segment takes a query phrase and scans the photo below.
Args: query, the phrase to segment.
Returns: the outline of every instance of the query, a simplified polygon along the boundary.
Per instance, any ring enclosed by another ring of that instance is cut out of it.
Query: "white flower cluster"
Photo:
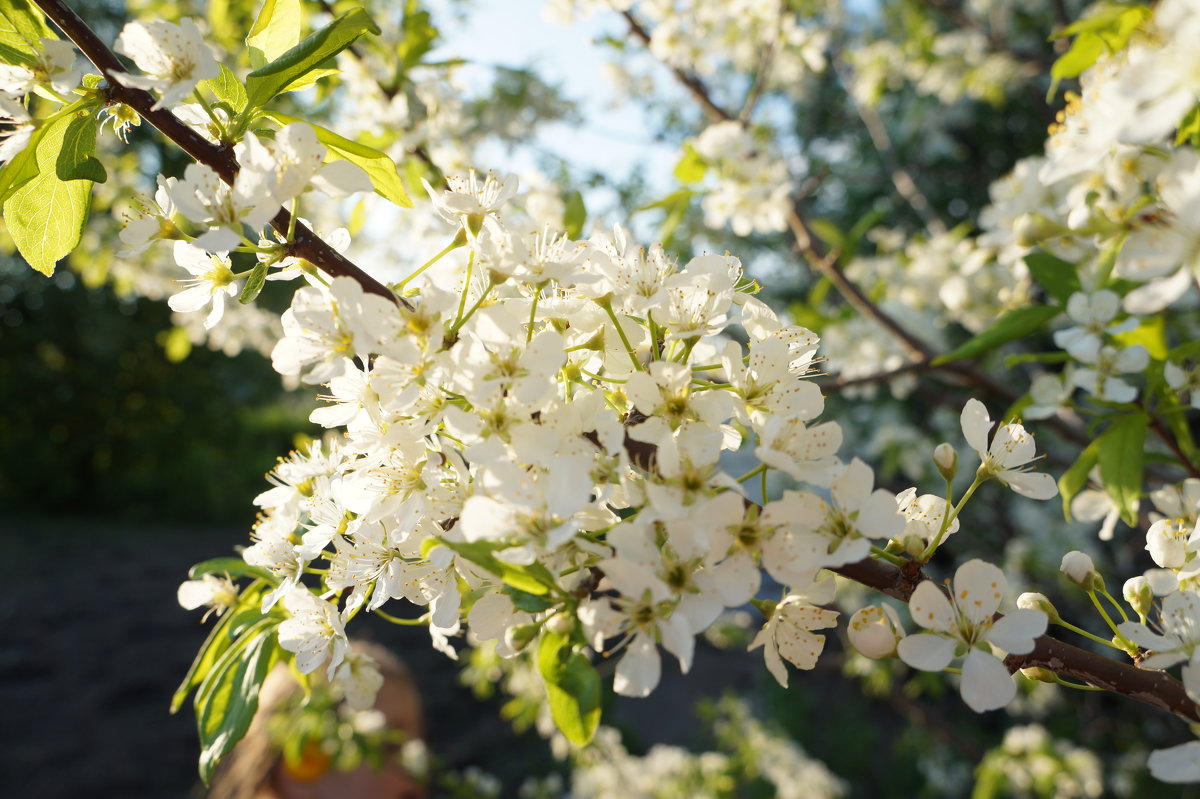
[[[747,236],[754,232],[765,233],[781,232],[786,229],[794,185],[790,178],[786,162],[772,151],[766,142],[756,141],[752,132],[739,122],[731,120],[710,125],[690,144],[698,155],[711,167],[707,173],[715,178],[714,186],[701,200],[706,225],[715,229],[729,225],[737,236]]]
[[[77,87],[84,71],[78,67],[76,50],[72,42],[43,37],[37,42],[40,48],[27,65],[0,63],[0,122],[6,126],[0,134],[0,165],[7,163],[24,149],[37,127],[27,108],[27,95],[41,88],[41,95],[63,103],[69,102],[70,96]]]

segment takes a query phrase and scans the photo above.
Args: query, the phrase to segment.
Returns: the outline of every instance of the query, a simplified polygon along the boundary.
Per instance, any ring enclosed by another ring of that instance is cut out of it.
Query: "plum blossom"
[[[205,41],[201,32],[193,20],[185,19],[177,25],[166,21],[132,22],[125,25],[114,46],[117,52],[127,56],[146,74],[139,76],[118,72],[112,74],[124,86],[159,92],[160,98],[154,105],[155,110],[177,104],[192,92],[200,81],[217,77],[219,73],[218,63]]]
[[[335,606],[317,597],[305,587],[298,585],[291,588],[283,597],[283,605],[291,616],[278,625],[279,645],[285,650],[295,654],[296,668],[302,673],[311,673],[328,660],[328,678],[332,680],[344,658],[349,645],[342,620]]]
[[[1024,654],[1034,650],[1034,639],[1046,632],[1046,613],[1032,609],[1019,609],[999,619],[993,619],[1008,585],[1000,568],[975,558],[957,569],[949,598],[933,581],[921,582],[910,599],[909,607],[913,620],[930,632],[905,637],[898,645],[899,656],[908,665],[924,671],[942,671],[954,660],[959,646],[966,650],[962,671],[961,692],[964,702],[977,713],[1004,707],[1016,694],[1016,686],[1007,668],[989,649],[992,645],[1008,653]]]
[[[188,287],[168,298],[168,304],[173,311],[187,313],[200,310],[211,303],[211,310],[204,323],[205,329],[211,329],[220,321],[224,312],[224,298],[236,296],[238,292],[238,284],[230,266],[230,262],[223,254],[213,255],[186,242],[176,241],[173,253],[177,264],[189,272],[194,278],[182,282]]]
[[[825,637],[811,631],[834,626],[839,613],[818,606],[832,601],[835,589],[832,577],[808,585],[801,590],[789,592],[774,608],[766,622],[749,646],[750,651],[762,647],[767,668],[783,688],[788,686],[788,675],[784,660],[803,670],[812,669],[823,649]]]
[[[1123,622],[1117,626],[1120,633],[1137,645],[1151,651],[1139,661],[1144,668],[1164,669],[1185,661],[1195,661],[1197,650],[1200,646],[1200,595],[1193,591],[1184,590],[1171,593],[1163,599],[1159,621],[1161,633],[1154,632],[1146,625],[1136,622]]]
[[[1057,495],[1057,485],[1051,475],[1027,471],[1026,465],[1035,459],[1035,447],[1033,437],[1019,424],[1008,424],[998,430],[988,446],[988,434],[994,424],[983,404],[973,398],[967,402],[961,415],[961,424],[966,441],[977,453],[982,461],[978,471],[983,478],[996,477],[1019,494],[1035,499],[1045,500]]]

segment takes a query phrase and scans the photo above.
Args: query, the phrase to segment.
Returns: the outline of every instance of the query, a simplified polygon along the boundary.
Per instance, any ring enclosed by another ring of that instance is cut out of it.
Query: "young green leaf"
[[[21,254],[33,268],[46,275],[51,275],[58,261],[73,250],[80,240],[90,207],[92,182],[88,180],[60,180],[56,172],[56,165],[72,116],[59,116],[47,128],[36,144],[35,156],[38,173],[8,197],[3,206],[3,217],[8,230]]]
[[[293,88],[299,88],[306,75],[322,67],[323,62],[331,59],[365,33],[379,34],[380,30],[363,8],[355,8],[337,18],[328,25],[315,32],[274,60],[250,73],[247,78],[246,86],[250,107],[260,108],[276,96]]]
[[[61,181],[80,180],[88,180],[98,183],[104,183],[107,179],[107,173],[100,161],[94,156],[98,131],[98,119],[93,115],[89,113],[76,117],[69,122],[65,131],[61,149],[56,160],[56,174]]]
[[[1118,418],[1098,440],[1100,475],[1106,491],[1126,523],[1133,527],[1137,521],[1137,502],[1142,492],[1147,418],[1144,413],[1137,412]]]
[[[572,239],[580,239],[587,217],[587,212],[582,195],[579,191],[572,191],[567,194],[563,222],[568,236]]]
[[[299,43],[302,24],[302,16],[299,0],[265,0],[258,16],[252,26],[246,39],[251,67],[256,69],[277,58]]]
[[[385,153],[341,136],[323,127],[312,125],[318,139],[327,149],[330,156],[348,161],[362,168],[371,180],[376,192],[381,196],[402,207],[413,208],[413,203],[406,190],[395,162]],[[304,121],[299,118],[273,111],[263,114],[282,125]]]
[[[1095,466],[1099,457],[1100,441],[1095,439],[1086,447],[1075,462],[1058,480],[1058,486],[1063,505],[1064,518],[1068,521],[1072,520],[1070,508],[1072,500],[1086,485],[1089,473]]]
[[[1081,285],[1075,265],[1043,251],[1039,250],[1026,255],[1024,260],[1034,279],[1054,299],[1065,305],[1072,294],[1081,290]]]
[[[240,304],[247,304],[253,301],[261,291],[265,283],[269,265],[265,262],[259,262],[255,266],[248,277],[239,298]]]
[[[601,687],[599,675],[589,661],[582,653],[575,651],[568,636],[546,631],[542,636],[536,656],[539,671],[546,685],[548,702],[553,720],[567,739],[577,745],[586,744],[593,736],[599,724],[601,713]]]
[[[494,552],[497,546],[484,541],[470,542],[456,542],[437,538],[436,543],[448,547],[463,557],[501,579],[506,585],[536,596],[545,596],[556,584],[553,576],[545,566],[537,562],[526,565],[512,564],[495,557]]]
[[[681,183],[692,184],[702,181],[707,173],[709,167],[708,163],[695,149],[691,144],[685,144],[683,154],[674,168],[674,175]]]
[[[201,747],[199,770],[202,781],[207,785],[218,762],[246,733],[257,709],[259,693],[262,684],[278,656],[279,651],[274,639],[275,623],[268,622],[253,627],[225,655],[210,679],[205,682],[197,696],[196,716]]]
[[[234,114],[239,114],[246,108],[248,101],[246,90],[242,83],[229,68],[222,64],[219,65],[220,71],[217,77],[202,82],[198,85],[211,91],[218,101],[227,104]]]
[[[1015,309],[1008,312],[990,326],[951,352],[934,359],[932,363],[936,366],[955,361],[978,357],[1004,344],[1031,334],[1038,330],[1061,313],[1063,309],[1057,305],[1035,306]]]
[[[189,579],[198,579],[206,574],[228,575],[232,577],[250,576],[266,580],[273,584],[278,583],[278,578],[265,569],[247,564],[241,557],[217,557],[202,562],[193,566],[188,573]]]

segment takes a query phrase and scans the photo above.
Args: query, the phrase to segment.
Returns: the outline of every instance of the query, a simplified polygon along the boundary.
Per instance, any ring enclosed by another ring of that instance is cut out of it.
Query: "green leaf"
[[[98,183],[104,183],[107,179],[107,173],[100,161],[94,157],[99,122],[93,114],[84,114],[71,120],[65,132],[61,149],[56,160],[56,174],[61,181],[78,180],[88,180]]]
[[[583,230],[587,217],[587,212],[582,195],[579,191],[572,191],[567,194],[563,220],[567,235],[572,239],[578,239],[582,237]]]
[[[1055,61],[1051,68],[1052,84],[1047,97],[1053,97],[1061,79],[1076,77],[1088,69],[1105,53],[1114,53],[1124,48],[1135,31],[1153,13],[1148,6],[1110,3],[1098,7],[1098,11],[1060,31],[1050,38],[1075,36],[1069,49]]]
[[[1166,340],[1165,323],[1165,317],[1160,314],[1145,317],[1139,326],[1132,330],[1113,335],[1114,340],[1123,347],[1128,347],[1139,345],[1145,348],[1153,359],[1161,361],[1166,360],[1169,354]]]
[[[248,99],[245,87],[233,72],[221,63],[219,76],[201,82],[200,86],[207,88],[219,101],[228,105],[234,115],[239,114],[245,109],[248,103]]]
[[[240,304],[247,304],[253,301],[261,291],[265,283],[268,270],[268,263],[260,261],[255,266],[248,277],[239,298]]]
[[[383,152],[346,138],[320,126],[312,125],[320,142],[325,145],[331,157],[348,161],[362,168],[371,180],[376,192],[381,196],[402,207],[413,208],[413,203],[406,190],[395,162]],[[304,121],[299,118],[273,111],[263,114],[282,125]]]
[[[1126,523],[1133,527],[1137,523],[1136,503],[1142,492],[1147,417],[1144,413],[1138,412],[1119,417],[1097,441],[1100,445],[1098,460],[1101,478],[1106,491]]]
[[[3,217],[8,230],[21,254],[35,270],[51,276],[58,261],[73,250],[80,240],[90,207],[92,182],[88,180],[60,180],[56,173],[56,165],[72,115],[55,118],[39,138],[34,155],[38,172],[8,197],[3,206]]]
[[[249,32],[246,39],[251,67],[256,69],[275,59],[299,43],[301,30],[301,9],[299,0],[265,0],[262,7]]]
[[[1073,499],[1086,485],[1089,473],[1096,464],[1098,459],[1100,446],[1099,440],[1094,440],[1086,447],[1075,462],[1058,480],[1058,486],[1063,506],[1064,518],[1068,521],[1072,520],[1070,506]]]
[[[691,144],[684,144],[682,156],[675,166],[673,174],[681,183],[692,184],[702,181],[707,173],[709,167],[708,163],[695,149]]]
[[[404,36],[397,46],[396,53],[400,63],[401,71],[406,71],[419,64],[422,58],[434,48],[439,35],[437,28],[432,23],[432,17],[429,11],[420,9],[415,0],[410,0],[406,6],[401,27]]]
[[[239,640],[236,647],[228,650],[215,671],[205,682],[197,696],[197,724],[201,747],[199,766],[201,779],[207,785],[218,762],[246,733],[257,709],[259,693],[262,684],[278,656],[278,648],[273,639],[275,624],[271,621],[254,627]]]
[[[1039,250],[1026,255],[1024,260],[1034,279],[1047,293],[1064,306],[1071,295],[1081,290],[1081,285],[1075,265],[1043,251]]]
[[[499,560],[493,553],[500,546],[485,541],[471,542],[460,542],[438,539],[439,543],[449,548],[502,580],[506,585],[536,596],[545,596],[556,586],[553,576],[545,566],[537,562],[527,565],[518,565]]]
[[[248,75],[246,85],[250,108],[260,108],[276,96],[298,86],[305,76],[321,67],[322,63],[334,57],[365,33],[379,34],[380,30],[363,8],[355,8],[337,18],[328,25],[315,32],[271,62],[255,70]]]
[[[519,610],[529,613],[537,613],[553,607],[553,603],[533,594],[506,585],[504,589],[509,596],[514,606]]]
[[[230,619],[235,615],[231,612],[223,615],[214,626],[205,640],[172,698],[170,709],[170,714],[175,714],[179,709],[192,689],[201,683],[207,675],[216,661],[228,648],[231,642],[229,634]]]
[[[829,220],[820,218],[809,219],[809,225],[812,230],[831,250],[846,251],[846,236],[836,224]]]
[[[58,39],[58,37],[46,23],[42,12],[26,0],[0,0],[0,57],[7,63],[27,65],[34,63],[42,49],[39,39],[44,38]]]
[[[1009,311],[989,327],[954,350],[933,360],[932,364],[936,366],[955,361],[978,357],[1004,344],[1031,334],[1059,315],[1062,309],[1059,305],[1020,308]]]
[[[1197,105],[1183,118],[1178,127],[1176,135],[1175,143],[1176,147],[1185,143],[1189,143],[1194,147],[1200,147],[1200,105]]]
[[[634,211],[638,212],[655,209],[663,209],[666,213],[659,236],[664,247],[670,247],[675,232],[685,217],[691,205],[692,198],[698,193],[690,189],[680,189],[655,202],[639,207]]]
[[[570,742],[581,746],[590,741],[599,724],[601,713],[601,685],[599,675],[585,656],[573,649],[569,636],[544,632],[538,648],[537,657],[538,668],[545,682],[551,715],[559,729]]]
[[[232,578],[248,576],[266,580],[273,584],[278,584],[278,578],[270,572],[265,569],[247,564],[243,559],[236,557],[219,557],[204,561],[193,566],[188,573],[189,579],[198,579],[206,574],[228,575]]]

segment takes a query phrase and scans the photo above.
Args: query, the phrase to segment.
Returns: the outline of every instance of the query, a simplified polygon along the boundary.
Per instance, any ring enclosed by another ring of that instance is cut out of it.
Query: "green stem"
[[[466,306],[466,302],[474,267],[475,254],[473,250],[469,253],[464,284],[460,298],[454,325],[452,327],[452,331],[457,330],[464,319],[464,313]]]
[[[1100,588],[1098,592],[1107,599],[1116,609],[1121,616],[1124,622],[1128,622],[1130,619],[1119,602],[1108,593],[1106,589]]]
[[[452,339],[456,335],[459,330],[471,317],[487,298],[495,284],[490,282],[480,296],[464,314],[454,324],[447,332],[447,337]]]
[[[221,141],[227,143],[231,141],[229,134],[227,130],[216,114],[210,103],[206,100],[197,87],[193,93],[198,102],[205,110],[220,134]]]
[[[888,561],[895,565],[900,566],[906,565],[909,562],[904,558],[889,552],[877,546],[871,546],[871,553],[877,557]]]
[[[535,288],[532,300],[527,328],[527,332],[526,343],[529,344],[532,338],[536,319],[536,312],[541,292],[541,286]]]
[[[287,233],[285,237],[287,242],[291,242],[294,238],[298,217],[297,213],[298,209],[299,196],[293,198]]]
[[[769,467],[765,464],[759,464],[758,466],[744,474],[741,477],[737,478],[737,482],[741,483],[750,479],[759,474],[764,474]]]
[[[949,513],[945,514],[941,527],[936,537],[920,555],[919,562],[926,563],[936,551],[944,539],[952,523],[980,485],[986,480],[977,473],[974,480],[962,497]],[[947,500],[947,507],[951,503],[948,495]],[[948,485],[947,492],[949,496],[950,490]]]
[[[1088,691],[1104,691],[1105,689],[1095,686],[1071,682],[1064,680],[1056,674],[1054,676],[1054,682],[1059,685],[1077,690]]]
[[[761,502],[764,507],[767,502],[767,478],[768,470],[764,470],[760,476]]]
[[[689,339],[684,343],[682,351],[677,359],[676,359],[679,363],[686,364],[691,353],[699,338],[695,337]]]
[[[1118,647],[1129,653],[1135,653],[1138,651],[1137,647],[1120,633],[1116,625],[1106,611],[1096,595],[1096,591],[1093,589],[1088,591],[1089,596],[1097,610],[1103,618],[1113,633],[1119,643]]]
[[[421,274],[447,254],[462,245],[455,239],[442,250],[425,263],[394,286],[394,290],[399,294],[406,284]]]
[[[625,379],[621,379],[602,376],[581,367],[579,369],[582,374],[592,379],[604,382],[608,382],[618,384],[623,384],[627,382]]]
[[[423,626],[427,624],[428,620],[428,614],[422,616],[416,619],[403,619],[389,614],[376,608],[372,613],[377,616],[393,624],[404,626]]]
[[[605,301],[597,303],[603,308],[615,327],[629,357],[636,371],[644,371],[644,368],[638,359],[631,344],[624,331],[612,307],[610,299]]]
[[[659,338],[661,328],[653,321],[652,312],[648,312],[647,315],[648,326],[651,339],[651,352],[654,360],[661,360],[661,348]]]
[[[1106,640],[1072,624],[1061,619],[1052,622],[1088,639],[1100,644],[1123,651],[1121,647],[1116,645],[1110,640]]]

